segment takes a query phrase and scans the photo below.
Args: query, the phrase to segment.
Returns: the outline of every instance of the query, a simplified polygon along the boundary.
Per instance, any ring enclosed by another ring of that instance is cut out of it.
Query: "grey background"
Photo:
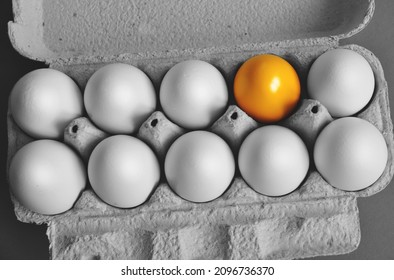
[[[20,223],[16,219],[10,199],[6,177],[7,137],[6,117],[9,92],[18,79],[28,72],[38,68],[47,67],[43,64],[26,59],[18,54],[12,47],[9,41],[7,31],[7,22],[13,19],[11,1],[1,1],[0,53],[1,57],[0,62],[1,96],[0,127],[0,159],[1,180],[0,191],[0,259],[49,259],[48,248],[49,244],[45,233],[46,225],[36,225]],[[394,180],[385,190],[371,197],[358,199],[361,227],[361,242],[358,249],[349,254],[339,256],[321,257],[315,259],[394,259]],[[376,8],[374,17],[367,27],[360,33],[348,39],[342,41],[341,44],[357,44],[371,50],[381,61],[389,87],[391,107],[391,114],[394,115],[394,57],[393,53],[394,47],[394,0],[376,0]]]

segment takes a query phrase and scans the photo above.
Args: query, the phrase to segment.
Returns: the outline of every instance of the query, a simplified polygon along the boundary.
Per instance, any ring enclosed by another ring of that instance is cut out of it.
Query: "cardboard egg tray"
[[[83,90],[89,77],[101,66],[114,62],[128,63],[141,69],[150,77],[157,91],[166,72],[178,62],[190,59],[199,59],[209,62],[219,69],[227,81],[230,99],[228,111],[207,129],[223,137],[230,144],[236,157],[239,146],[248,133],[260,125],[235,106],[232,89],[233,80],[238,67],[249,58],[260,53],[274,53],[288,60],[298,72],[302,87],[302,101],[294,114],[279,124],[293,129],[305,140],[311,154],[315,137],[332,119],[324,107],[316,101],[307,99],[306,79],[310,66],[319,55],[332,48],[349,48],[363,55],[371,65],[375,75],[376,83],[373,99],[357,116],[374,124],[382,133],[387,143],[389,156],[386,168],[381,177],[369,188],[356,192],[344,192],[329,185],[319,174],[312,163],[306,179],[296,191],[281,197],[268,197],[257,193],[246,184],[237,172],[233,182],[224,194],[216,200],[205,203],[193,203],[176,196],[166,183],[164,173],[160,183],[144,205],[129,209],[115,208],[101,201],[88,186],[70,211],[54,216],[40,215],[25,208],[13,198],[17,219],[28,223],[47,224],[51,259],[289,259],[348,253],[356,249],[360,241],[360,228],[357,204],[357,198],[373,195],[387,186],[393,175],[393,156],[394,146],[393,127],[390,115],[387,85],[380,62],[370,51],[355,45],[339,46],[339,39],[348,37],[361,30],[371,20],[375,1],[289,1],[258,0],[246,1],[182,1],[168,0],[164,1],[124,0],[116,1],[14,0],[15,21],[9,24],[10,38],[17,50],[27,57],[46,61],[51,68],[57,69],[72,77]],[[187,131],[168,120],[159,107],[142,125],[136,136],[152,147],[162,163],[166,152],[173,140]],[[64,141],[72,146],[87,160],[92,146],[108,135],[97,129],[85,117],[74,121],[66,128]],[[8,112],[8,162],[19,148],[33,140],[18,128]]]

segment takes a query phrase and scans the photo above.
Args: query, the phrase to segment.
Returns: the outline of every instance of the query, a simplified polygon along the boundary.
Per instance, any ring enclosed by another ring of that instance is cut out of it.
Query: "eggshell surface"
[[[308,92],[310,97],[319,101],[325,106],[333,117],[341,117],[350,116],[362,110],[368,103],[373,95],[375,84],[375,80],[373,71],[367,60],[361,55],[352,50],[344,49],[334,49],[327,52],[318,57],[311,67],[308,75],[307,82]]]
[[[387,146],[384,137],[377,128],[367,121],[353,117],[348,117],[335,120],[322,130],[317,139],[314,148],[314,159],[316,167],[322,177],[335,187],[347,191],[355,191],[363,189],[374,183],[381,175],[386,167],[388,156]]]
[[[82,95],[77,85],[70,77],[59,71],[51,69],[39,69],[31,72],[22,77],[15,85],[10,96],[10,110],[13,118],[19,127],[28,134],[35,138],[45,138],[56,139],[62,137],[64,129],[71,120],[75,119],[83,114],[83,100]]]
[[[104,201],[113,206],[123,208],[129,208],[137,206],[145,202],[159,181],[160,177],[160,169],[158,161],[153,151],[143,142],[135,137],[123,135],[116,135],[105,139],[96,146],[91,155],[88,164],[88,174],[91,185],[96,194]]]
[[[72,207],[81,192],[85,188],[86,182],[86,171],[82,161],[73,150],[64,144],[53,140],[37,140],[26,145],[17,151],[10,164],[9,173],[10,188],[16,199],[27,208],[38,213],[49,215],[59,214],[68,210]]]
[[[270,123],[278,121],[288,116],[296,106],[300,98],[301,87],[298,75],[292,65],[284,59],[278,56],[270,54],[263,54],[252,57],[242,64],[235,77],[234,82],[234,93],[237,104],[250,116],[256,120],[265,123]]]
[[[156,94],[152,82],[146,74],[137,68],[128,64],[114,63],[105,66],[97,70],[90,78],[87,83],[84,93],[84,103],[88,114],[91,120],[100,128],[109,133],[116,134],[129,134],[135,132],[139,127],[156,108]]]
[[[239,166],[242,177],[248,184],[252,188],[259,193],[270,196],[279,196],[287,194],[296,189],[304,179],[309,169],[309,155],[306,146],[299,136],[291,130],[277,125],[271,125],[256,129],[248,135],[242,144],[239,152],[238,161]]]
[[[215,134],[207,131],[194,131],[183,135],[176,140],[169,149],[165,159],[165,173],[169,186],[173,189],[175,193],[187,200],[194,202],[206,202],[215,199],[224,193],[229,186],[234,176],[235,170],[235,164],[233,155],[230,148],[224,140]]]
[[[160,90],[160,101],[164,112],[170,120],[183,127],[189,129],[199,129],[207,127],[221,115],[226,108],[228,100],[228,95],[227,86],[223,76],[216,68],[207,62],[196,60],[189,60],[178,63],[169,70],[163,79]]]

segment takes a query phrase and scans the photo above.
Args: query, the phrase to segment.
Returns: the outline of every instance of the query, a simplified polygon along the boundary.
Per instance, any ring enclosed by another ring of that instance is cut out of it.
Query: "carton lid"
[[[223,0],[121,0],[113,1],[95,0],[13,0],[14,22],[9,22],[9,36],[15,48],[23,55],[30,58],[47,62],[92,56],[112,56],[126,53],[143,55],[152,54],[156,57],[174,50],[197,50],[215,48],[219,51],[227,51],[239,46],[247,46],[287,40],[304,40],[324,37],[330,40],[337,40],[349,37],[363,29],[371,19],[374,9],[374,0],[350,0],[346,1],[336,0],[239,0],[235,1]]]

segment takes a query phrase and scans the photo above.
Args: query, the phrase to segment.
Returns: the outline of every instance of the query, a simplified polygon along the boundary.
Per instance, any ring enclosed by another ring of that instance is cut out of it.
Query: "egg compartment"
[[[151,78],[157,91],[165,72],[178,62],[191,58],[204,60],[216,66],[224,76],[229,87],[230,105],[234,105],[232,82],[238,67],[249,58],[260,53],[274,53],[288,60],[296,69],[301,79],[303,100],[307,97],[305,90],[307,73],[314,59],[329,49],[339,47],[339,40],[360,31],[370,20],[374,7],[374,1],[283,1],[248,1],[248,6],[242,1],[228,3],[224,1],[209,2],[183,1],[181,5],[175,0],[162,1],[122,0],[115,3],[103,1],[28,1],[14,0],[15,23],[10,23],[10,38],[16,48],[25,56],[46,61],[50,66],[71,76],[83,90],[89,77],[100,67],[108,63],[119,62],[129,63],[141,69]],[[164,181],[160,184],[145,204],[131,209],[118,209],[103,203],[90,188],[86,189],[71,210],[56,216],[41,215],[28,210],[13,199],[17,218],[24,222],[47,223],[52,259],[217,259],[285,259],[347,253],[357,248],[360,240],[360,229],[356,197],[371,195],[383,189],[393,177],[393,134],[389,108],[387,84],[379,61],[370,51],[358,46],[345,46],[363,55],[372,66],[376,80],[374,96],[369,105],[357,116],[373,123],[383,134],[388,145],[389,159],[383,175],[370,188],[357,192],[346,192],[333,188],[312,167],[303,185],[290,194],[282,197],[269,197],[256,193],[237,176],[227,191],[219,198],[211,202],[199,204],[188,202],[175,195]],[[236,152],[241,140],[257,124],[236,107],[232,106],[210,129],[227,140]],[[311,134],[304,130],[306,142],[313,140],[316,130],[322,127],[312,109],[304,112],[298,111],[282,123],[301,134],[300,129],[311,128]],[[159,111],[154,118],[158,121],[153,127],[149,118],[141,128],[139,137],[156,149],[160,156],[166,153],[161,139],[168,139],[158,130],[162,122],[174,127]],[[9,161],[19,148],[32,140],[17,127],[8,112]],[[244,23],[241,18],[251,12],[250,22]],[[174,10],[180,13],[180,18],[169,17]],[[273,27],[265,29],[260,26],[267,26],[271,19]],[[195,26],[201,23],[207,24],[208,28]],[[179,24],[179,19],[188,20],[186,24]],[[158,33],[159,27],[165,29],[163,34]],[[150,17],[150,11],[154,11],[155,18]],[[307,109],[309,106],[301,106],[299,110]],[[210,6],[213,12],[205,13]],[[327,33],[339,35],[326,37]],[[158,19],[162,19],[163,27],[159,24]]]

